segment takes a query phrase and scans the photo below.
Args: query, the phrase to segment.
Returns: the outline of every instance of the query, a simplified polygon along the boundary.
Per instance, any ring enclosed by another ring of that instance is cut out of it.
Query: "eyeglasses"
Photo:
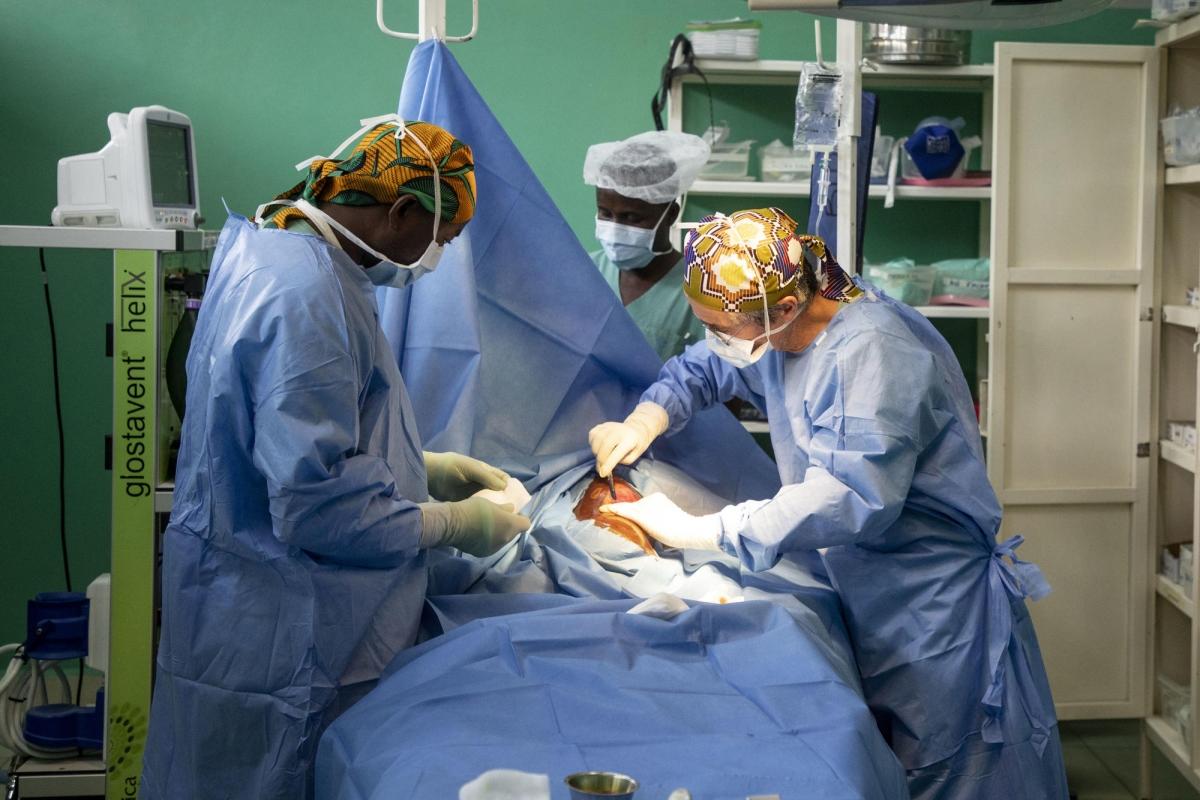
[[[733,339],[738,338],[737,334],[744,330],[749,326],[754,324],[749,322],[742,325],[733,332],[725,332],[718,329],[708,323],[702,322],[703,327],[708,331],[724,345],[730,345]]]

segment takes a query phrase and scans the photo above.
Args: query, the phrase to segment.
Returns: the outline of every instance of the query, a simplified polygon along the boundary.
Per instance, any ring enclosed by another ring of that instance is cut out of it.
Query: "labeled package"
[[[695,21],[687,24],[686,33],[691,42],[694,55],[701,58],[736,60],[757,60],[759,53],[759,36],[762,25],[758,20],[736,18],[722,21]]]

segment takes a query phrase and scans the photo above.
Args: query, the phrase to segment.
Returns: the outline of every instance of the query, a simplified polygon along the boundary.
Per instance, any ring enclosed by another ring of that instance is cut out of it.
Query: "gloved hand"
[[[499,505],[482,498],[469,498],[458,502],[433,502],[420,504],[423,524],[420,540],[420,547],[451,546],[476,556],[491,555],[532,525],[530,519],[514,512],[512,504]]]
[[[656,492],[634,502],[606,504],[600,507],[600,512],[609,512],[636,522],[648,535],[670,548],[720,551],[721,523],[718,515],[694,516],[684,511],[663,494]]]
[[[650,445],[670,424],[666,410],[654,403],[644,402],[638,405],[623,422],[605,422],[592,428],[589,432],[589,444],[596,457],[598,474],[602,477],[608,477],[617,464],[632,464],[647,450]]]
[[[468,456],[451,452],[443,453],[423,452],[429,493],[435,499],[443,501],[457,501],[466,499],[482,489],[502,491],[506,488],[509,476],[504,471]]]

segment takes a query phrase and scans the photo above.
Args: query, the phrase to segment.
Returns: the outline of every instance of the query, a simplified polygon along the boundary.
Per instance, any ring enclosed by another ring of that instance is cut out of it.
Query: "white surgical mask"
[[[654,243],[660,226],[671,208],[669,202],[655,226],[649,229],[614,222],[597,217],[595,235],[607,257],[621,270],[634,270],[643,268],[653,260],[655,256],[670,252],[670,247],[661,251],[654,250]]]
[[[444,250],[437,237],[441,214],[441,195],[440,176],[436,160],[420,138],[414,136],[413,140],[429,159],[433,169],[434,207],[433,237],[420,257],[411,264],[400,264],[373,248],[343,225],[318,208],[302,198],[295,201],[274,201],[260,205],[255,216],[261,220],[263,211],[269,206],[290,205],[300,210],[313,224],[331,246],[341,249],[341,245],[332,230],[335,230],[368,254],[378,259],[379,263],[363,270],[374,285],[401,288],[436,269]],[[336,158],[347,146],[356,141],[367,131],[381,123],[392,122],[397,125],[396,137],[403,140],[408,132],[403,120],[397,113],[360,120],[361,128],[328,156],[315,156],[296,165],[298,170],[306,170],[313,161]]]
[[[769,338],[756,347],[755,340],[751,340],[734,337],[720,337],[711,330],[706,330],[706,340],[711,351],[720,358],[735,367],[740,368],[749,366],[760,360],[770,348]]]

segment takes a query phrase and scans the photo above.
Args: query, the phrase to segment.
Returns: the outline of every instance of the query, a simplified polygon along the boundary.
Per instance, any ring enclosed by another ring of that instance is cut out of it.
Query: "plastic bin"
[[[984,306],[988,305],[990,296],[990,260],[986,258],[980,259],[949,259],[937,262],[932,265],[936,272],[931,301],[935,305],[951,305]]]
[[[776,139],[769,144],[760,147],[758,151],[761,169],[761,177],[764,182],[797,182],[810,180],[814,158],[814,152],[806,150],[796,150]]]
[[[749,180],[749,160],[753,139],[741,142],[726,144],[719,144],[713,147],[708,160],[699,173],[698,178],[708,180]]]
[[[1164,162],[1170,166],[1181,166],[1200,163],[1200,113],[1185,113],[1165,118],[1160,122],[1163,145]]]
[[[733,19],[724,21],[692,22],[687,24],[686,33],[692,44],[694,55],[699,58],[738,60],[757,60],[759,53],[759,34],[762,23],[756,20]]]
[[[908,259],[899,259],[880,265],[868,265],[867,270],[867,280],[896,300],[915,306],[929,305],[937,270],[930,266],[918,266]]]

